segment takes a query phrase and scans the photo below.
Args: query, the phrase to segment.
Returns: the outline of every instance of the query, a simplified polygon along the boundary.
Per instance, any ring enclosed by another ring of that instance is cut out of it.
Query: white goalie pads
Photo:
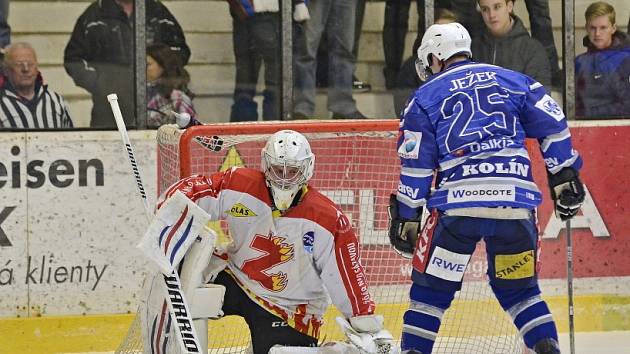
[[[347,343],[339,342],[335,342],[331,343],[327,343],[320,347],[295,347],[281,346],[277,345],[273,347],[269,350],[269,354],[361,354],[358,348],[353,345]]]
[[[206,235],[213,248],[216,235],[207,225],[210,220],[210,216],[198,206],[187,198],[182,192],[178,191],[167,200],[157,212],[138,246],[143,252],[145,256],[155,263],[164,274],[169,274],[176,269],[179,263],[197,237]]]
[[[336,321],[350,342],[359,349],[359,353],[364,354],[399,354],[400,350],[394,341],[390,332],[383,328],[383,316],[379,315],[366,315],[353,317],[348,320],[342,317],[337,317]]]
[[[217,318],[222,316],[221,310],[225,288],[215,284],[204,285],[204,271],[208,265],[214,249],[216,234],[206,226],[210,218],[206,213],[182,194],[178,192],[164,204],[158,212],[138,246],[159,269],[147,277],[141,311],[141,325],[144,353],[163,353],[174,354],[207,352],[207,342],[206,338],[208,318]],[[179,268],[180,274],[172,271]],[[196,334],[201,333],[201,338]]]

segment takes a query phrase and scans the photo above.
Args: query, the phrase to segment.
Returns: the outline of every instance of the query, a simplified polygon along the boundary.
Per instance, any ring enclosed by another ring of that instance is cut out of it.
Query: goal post
[[[180,178],[194,174],[209,174],[235,166],[260,168],[262,148],[270,135],[281,129],[290,129],[298,131],[306,136],[316,157],[314,175],[309,183],[336,202],[350,219],[361,243],[361,255],[371,293],[377,305],[376,312],[384,316],[386,327],[398,341],[401,335],[403,313],[408,308],[411,267],[410,261],[399,256],[389,247],[387,209],[389,194],[397,189],[400,170],[400,161],[395,149],[398,132],[398,120],[370,120],[363,121],[253,122],[203,125],[181,130],[175,125],[161,126],[157,133],[158,169],[158,194]],[[462,290],[457,294],[452,307],[445,314],[433,353],[523,353],[522,340],[510,318],[500,307],[487,283],[487,265],[483,244],[479,244],[467,269]],[[209,323],[209,347],[211,353],[239,353],[249,346],[249,332],[244,322],[237,318],[228,317]],[[345,339],[334,320],[338,313],[331,305],[326,314],[320,337],[328,341]],[[217,224],[218,231],[227,232],[222,224]]]

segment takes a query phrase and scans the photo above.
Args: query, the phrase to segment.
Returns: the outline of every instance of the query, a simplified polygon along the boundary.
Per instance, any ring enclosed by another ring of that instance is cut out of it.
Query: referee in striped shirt
[[[35,51],[29,43],[15,43],[6,47],[3,74],[0,78],[0,128],[37,129],[72,128],[73,124],[66,105],[61,95],[48,89],[48,85],[44,84],[39,70]]]

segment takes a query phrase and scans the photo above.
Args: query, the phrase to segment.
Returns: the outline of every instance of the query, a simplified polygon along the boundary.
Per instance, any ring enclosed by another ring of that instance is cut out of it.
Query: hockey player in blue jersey
[[[432,25],[426,32],[418,51],[417,72],[426,81],[410,99],[401,117],[398,150],[402,166],[398,191],[390,202],[390,242],[399,253],[413,258],[412,285],[410,293],[410,309],[405,313],[402,340],[403,354],[431,353],[444,311],[450,306],[456,291],[460,289],[465,269],[478,241],[485,240],[488,259],[488,273],[492,290],[504,310],[509,313],[528,347],[539,354],[559,353],[556,328],[548,307],[541,297],[536,268],[538,231],[536,226],[535,209],[541,202],[542,196],[533,180],[530,160],[525,144],[525,138],[537,138],[546,164],[549,185],[557,216],[566,221],[577,214],[586,194],[578,175],[583,160],[572,147],[571,137],[564,114],[542,85],[525,75],[499,67],[471,61],[470,35],[459,23]],[[419,233],[419,222],[424,207],[428,208],[430,215]]]

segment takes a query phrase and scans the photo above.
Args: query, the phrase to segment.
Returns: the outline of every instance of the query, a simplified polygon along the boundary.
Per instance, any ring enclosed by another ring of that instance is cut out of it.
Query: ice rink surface
[[[578,332],[575,337],[575,349],[576,354],[630,354],[630,331],[607,331],[605,332]],[[559,339],[562,353],[570,353],[569,349],[569,335],[566,333],[561,333]]]
[[[608,331],[604,332],[577,332],[575,339],[575,354],[630,354],[630,331]],[[569,337],[567,333],[561,333],[559,339],[560,339],[561,351],[564,354],[569,354]],[[113,354],[113,352],[91,352],[89,353],[79,353],[82,354]],[[504,354],[512,354],[510,353],[501,353]],[[62,353],[69,354],[71,353]]]

